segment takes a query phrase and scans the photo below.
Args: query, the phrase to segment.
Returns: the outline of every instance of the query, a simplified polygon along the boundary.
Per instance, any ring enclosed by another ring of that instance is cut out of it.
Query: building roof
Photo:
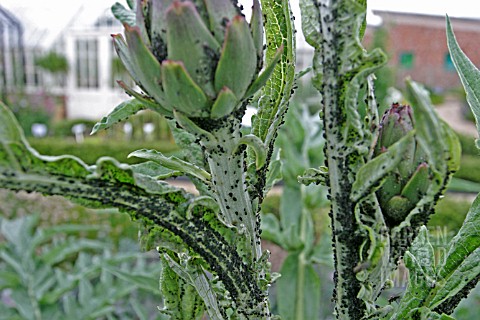
[[[396,11],[380,10],[373,10],[373,14],[382,18],[382,20],[386,20],[390,23],[398,23],[416,25],[427,25],[431,27],[436,27],[444,29],[446,22],[446,15],[441,15],[420,13],[400,12]],[[480,26],[480,18],[464,17],[450,17],[450,19],[456,30],[457,29],[467,30],[469,29],[473,30],[478,31]]]
[[[16,28],[22,29],[22,25],[20,21],[10,12],[4,8],[0,5],[0,21],[3,21],[1,22],[6,23]]]

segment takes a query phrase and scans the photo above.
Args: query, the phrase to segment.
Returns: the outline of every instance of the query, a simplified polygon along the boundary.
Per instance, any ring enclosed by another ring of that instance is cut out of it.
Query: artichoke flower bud
[[[419,145],[413,139],[411,144],[397,168],[392,172],[388,174],[379,190],[377,190],[377,197],[381,208],[388,226],[394,226],[402,222],[426,192],[430,183],[431,175],[428,164],[425,160],[425,154]],[[414,128],[413,114],[410,106],[396,103],[391,106],[384,115],[380,123],[380,128],[377,143],[375,147],[375,155],[385,152],[389,147],[398,141]]]
[[[191,118],[207,118],[218,119],[226,116],[240,107],[244,101],[250,97],[265,84],[279,59],[273,59],[263,72],[259,75],[263,59],[263,23],[259,0],[254,0],[251,22],[247,22],[235,1],[229,0],[185,0],[137,0],[135,19],[123,20],[125,28],[125,39],[120,35],[114,35],[114,44],[118,55],[136,83],[141,88],[145,95],[136,92],[122,83],[122,87],[130,94],[148,100],[149,105],[156,104],[155,110],[169,117],[173,117],[174,113],[180,113]]]
[[[379,138],[377,143],[376,148],[387,148],[399,140],[409,132],[413,129],[413,115],[411,107],[407,105],[401,105],[395,102],[384,114],[380,124]]]

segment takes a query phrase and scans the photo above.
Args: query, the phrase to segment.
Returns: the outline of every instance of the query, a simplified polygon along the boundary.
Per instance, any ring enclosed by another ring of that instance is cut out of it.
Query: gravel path
[[[475,125],[471,122],[464,119],[463,114],[463,107],[462,102],[452,98],[447,97],[445,101],[442,105],[437,106],[436,110],[441,117],[457,132],[468,135],[478,138],[478,134]]]

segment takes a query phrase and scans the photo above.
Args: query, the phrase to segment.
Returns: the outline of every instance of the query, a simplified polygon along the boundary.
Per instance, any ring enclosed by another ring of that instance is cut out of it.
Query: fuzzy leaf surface
[[[193,176],[206,182],[210,181],[211,177],[209,173],[195,165],[188,162],[182,160],[174,156],[166,157],[162,153],[155,150],[149,150],[143,149],[132,152],[128,157],[136,157],[151,160],[157,162],[164,167],[172,170],[176,170]]]
[[[445,262],[438,270],[438,282],[429,306],[433,309],[444,303],[448,305],[448,299],[454,299],[459,295],[465,296],[469,289],[466,293],[462,290],[469,285],[475,285],[480,275],[480,232],[479,228],[480,222],[480,197],[477,197],[473,203],[460,230],[451,241],[447,252]]]
[[[418,314],[417,308],[422,307],[422,303],[428,295],[432,287],[435,283],[434,256],[433,248],[428,239],[428,232],[425,226],[423,226],[420,231],[419,235],[413,243],[409,251],[406,252],[404,258],[405,264],[409,271],[409,283],[405,293],[390,320],[401,319],[408,319],[412,318],[414,314]]]
[[[145,109],[144,104],[140,101],[136,99],[132,99],[123,102],[113,109],[107,116],[103,117],[101,121],[95,124],[92,130],[91,135],[101,130],[105,130],[109,128],[113,125],[124,120],[140,111]]]
[[[253,118],[252,125],[252,133],[259,137],[268,147],[275,133],[279,126],[287,107],[287,103],[290,97],[295,75],[294,65],[295,59],[295,45],[293,33],[294,28],[289,3],[285,0],[262,0],[261,2],[264,15],[266,16],[265,23],[265,30],[267,46],[265,55],[267,67],[273,61],[278,59],[278,52],[279,48],[284,47],[280,60],[275,67],[261,94],[262,96],[259,101],[259,107],[257,115]]]
[[[118,19],[120,22],[125,23],[131,26],[135,26],[136,22],[136,16],[135,11],[127,9],[121,4],[117,2],[112,6],[111,10],[116,19]]]
[[[466,97],[474,116],[478,132],[480,133],[480,80],[479,82],[480,72],[477,68],[465,54],[460,47],[455,37],[449,17],[447,16],[446,22],[447,24],[446,30],[447,34],[447,43],[451,57],[466,93]],[[477,147],[480,146],[477,139]]]

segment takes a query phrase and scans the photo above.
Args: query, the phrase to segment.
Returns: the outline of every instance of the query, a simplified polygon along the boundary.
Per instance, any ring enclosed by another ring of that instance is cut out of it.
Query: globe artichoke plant
[[[208,272],[218,275],[225,288],[215,299],[222,300],[222,311],[213,303],[209,292],[205,293],[204,284],[197,281],[193,284],[209,310],[209,315],[216,319],[220,313],[225,318],[227,308],[235,309],[236,314],[250,318],[260,317],[269,318],[268,289],[271,280],[267,253],[261,250],[259,206],[266,192],[268,160],[272,152],[276,131],[280,125],[292,90],[294,74],[293,20],[290,16],[288,1],[261,1],[266,9],[262,11],[258,0],[253,0],[252,15],[248,23],[236,1],[226,0],[139,0],[129,3],[130,10],[117,3],[112,9],[115,15],[124,25],[124,35],[113,35],[115,50],[141,92],[119,81],[122,88],[133,97],[132,109],[149,108],[165,116],[174,130],[188,140],[186,161],[175,158],[168,158],[154,150],[138,150],[129,155],[154,161],[161,166],[190,177],[200,195],[188,205],[188,218],[199,206],[214,211],[222,226],[235,234],[229,238],[237,251],[231,253],[237,256],[219,261],[210,261]],[[191,264],[204,265],[207,260],[184,258],[183,253],[163,247],[159,250],[168,265],[181,278],[190,273]],[[243,133],[241,121],[251,97],[266,85],[270,90],[264,89],[258,96],[259,112],[272,117],[252,125],[251,135]],[[235,264],[244,273],[241,277],[231,274],[232,267],[223,263]],[[114,117],[110,114],[96,128],[106,128]],[[234,288],[232,280],[236,283],[244,282],[248,289]],[[246,269],[254,271],[254,276],[245,281]],[[187,266],[185,270],[178,267],[183,260]],[[211,247],[208,252],[220,252],[218,248]],[[167,304],[166,309],[179,309]],[[203,270],[194,270],[205,277]],[[173,291],[163,287],[164,292]],[[263,67],[264,51],[266,63]],[[263,45],[267,38],[268,46]]]
[[[397,225],[404,220],[410,211],[415,207],[417,203],[428,190],[429,182],[432,178],[426,158],[425,153],[421,146],[412,138],[402,160],[394,171],[387,175],[381,188],[377,191],[377,195],[380,206],[384,215],[387,226],[391,227]],[[412,108],[408,105],[401,105],[395,102],[385,113],[380,123],[379,135],[375,150],[375,155],[379,155],[414,129],[414,122]]]
[[[237,1],[224,0],[186,1],[171,0],[136,1],[133,12],[116,3],[112,12],[124,23],[125,37],[119,34],[113,36],[116,51],[135,82],[143,92],[139,92],[119,81],[126,92],[147,107],[154,110],[175,121],[176,125],[193,135],[200,145],[208,164],[205,172],[200,173],[201,179],[207,177],[206,187],[212,190],[208,195],[213,197],[219,205],[221,219],[228,226],[239,226],[248,237],[256,258],[261,257],[259,229],[255,216],[254,200],[245,194],[244,150],[242,144],[251,145],[256,154],[255,167],[259,170],[265,163],[266,149],[258,136],[250,135],[243,137],[240,131],[242,118],[249,98],[266,84],[282,55],[284,45],[280,45],[263,70],[264,34],[263,14],[258,0],[253,0],[252,15],[248,24]],[[151,155],[140,152],[131,155],[151,159]]]
[[[155,110],[170,118],[177,112],[192,118],[206,118],[219,119],[233,112],[242,106],[242,102],[263,86],[272,72],[277,59],[273,60],[259,77],[263,59],[263,23],[259,0],[254,1],[251,20],[248,24],[236,1],[222,0],[188,1],[170,0],[137,1],[135,17],[117,12],[117,18],[123,21],[125,29],[125,38],[119,34],[113,36],[116,51],[137,85],[141,88],[145,95],[136,92],[121,82],[121,86],[130,94],[140,98]]]

